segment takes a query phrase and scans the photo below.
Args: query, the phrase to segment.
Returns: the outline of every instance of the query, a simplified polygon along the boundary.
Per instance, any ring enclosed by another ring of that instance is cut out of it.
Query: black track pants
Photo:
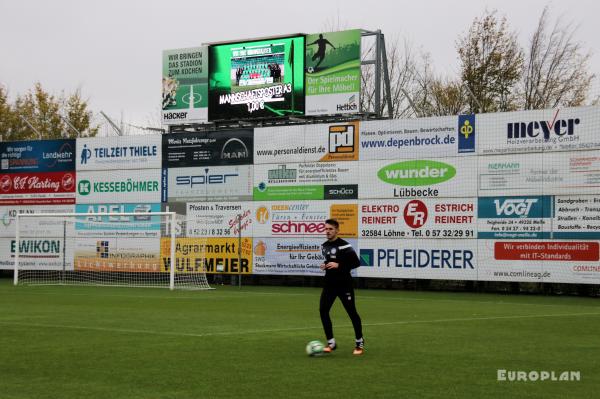
[[[361,319],[356,309],[355,302],[355,297],[353,288],[351,287],[324,287],[320,299],[320,315],[326,337],[328,340],[334,337],[332,324],[329,312],[336,298],[340,298],[341,301],[346,311],[352,322],[356,339],[362,338],[362,328]]]

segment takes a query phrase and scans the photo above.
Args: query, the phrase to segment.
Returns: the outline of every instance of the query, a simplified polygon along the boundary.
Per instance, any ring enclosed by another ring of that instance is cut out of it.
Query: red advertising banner
[[[47,205],[56,204],[75,204],[75,199],[76,177],[75,172],[35,172],[27,173],[4,174],[0,174],[0,205],[28,205],[43,204]]]
[[[570,241],[566,242],[555,241],[549,242],[494,242],[494,258],[497,260],[508,260],[551,261],[596,261],[600,260],[600,246],[598,242],[574,242]]]

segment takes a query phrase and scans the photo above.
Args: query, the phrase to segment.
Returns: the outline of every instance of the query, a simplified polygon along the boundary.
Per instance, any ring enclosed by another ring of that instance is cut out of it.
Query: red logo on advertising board
[[[69,191],[74,191],[75,183],[75,179],[72,174],[68,173],[66,173],[62,178],[62,186],[64,190]]]
[[[37,173],[21,173],[10,175],[5,175],[0,178],[0,190],[5,193],[10,194],[22,194],[61,193],[74,192],[75,186],[75,180],[72,172],[41,172]]]
[[[8,192],[11,190],[12,186],[12,181],[9,175],[3,175],[1,179],[0,180],[0,190],[4,192]]]
[[[411,200],[405,206],[403,215],[406,224],[410,227],[414,229],[422,227],[426,223],[428,215],[428,211],[426,205],[422,201],[418,200]]]

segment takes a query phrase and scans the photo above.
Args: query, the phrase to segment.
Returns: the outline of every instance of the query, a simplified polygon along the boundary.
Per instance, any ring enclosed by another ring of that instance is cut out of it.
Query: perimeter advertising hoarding
[[[238,238],[220,238],[211,237],[207,238],[176,238],[176,263],[175,267],[176,273],[198,273],[204,271],[209,274],[252,274],[253,259],[252,254],[252,238],[245,237],[241,239],[241,246]],[[161,243],[161,272],[170,272],[170,238],[162,238]]]
[[[477,116],[477,131],[481,133],[478,142],[478,154],[494,154],[528,152],[565,151],[600,148],[600,137],[597,132],[600,127],[600,107],[596,106],[524,111],[501,113],[483,114]]]
[[[600,283],[600,246],[598,241],[562,241],[558,240],[548,241],[537,240],[533,241],[505,241],[479,240],[479,280],[488,281],[513,281],[596,284]]]
[[[361,77],[361,30],[348,30],[346,31],[311,34],[306,36],[306,115],[340,114],[359,113]]]
[[[477,226],[477,198],[450,198],[446,199],[434,198],[425,198],[421,199],[373,200],[359,200],[359,238],[389,238],[412,239],[422,238],[453,239],[476,238]]]
[[[475,154],[476,133],[475,128],[475,115],[462,115],[458,117],[454,116],[411,119],[369,121],[361,123],[360,138],[360,160],[388,159],[412,159],[420,157],[451,157],[461,155],[471,155]]]
[[[600,239],[600,195],[571,195],[569,196],[559,196],[553,197],[554,201],[552,227],[553,227],[552,238],[557,239],[574,239],[578,240],[585,239]]]
[[[113,203],[117,201],[120,203],[157,203],[161,201],[161,169],[140,169],[138,170],[113,170],[109,172],[105,171],[94,171],[80,172],[77,177],[77,204],[85,204]]]
[[[285,127],[269,127],[255,129],[255,153],[254,160],[255,164],[285,163],[298,162],[351,161],[357,161],[359,157],[359,133],[360,125],[358,121],[344,123],[289,126]]]
[[[192,167],[180,168],[163,168],[162,173],[163,189],[162,202],[183,202],[206,201],[244,201],[252,199],[252,183],[253,165],[238,165],[233,166]]]
[[[62,205],[75,203],[76,173],[73,171],[69,172],[24,172],[12,174],[0,174],[0,205]]]
[[[103,137],[85,138],[77,139],[77,171],[103,170],[124,169],[138,169],[161,168],[161,135],[145,135],[143,136],[125,136],[113,137],[108,140]]]
[[[600,183],[600,150],[581,151],[487,156],[479,156],[479,196],[508,195],[568,195],[573,193],[584,194],[597,194]]]
[[[209,120],[244,119],[267,117],[285,117],[304,114],[304,36],[298,37],[284,37],[265,40],[214,45],[209,47]]]
[[[254,204],[251,202],[196,202],[196,203],[186,203],[186,231],[187,237],[236,237],[241,236],[250,238],[253,234],[253,222]]]
[[[15,237],[16,233],[15,227],[16,223],[16,215],[21,214],[52,213],[74,213],[74,205],[35,206],[22,206],[16,205],[14,206],[0,206],[0,237]],[[38,237],[62,237],[64,233],[63,218],[53,218],[49,217],[45,218],[39,218],[21,218],[19,227],[21,236]],[[70,222],[68,225],[73,226]]]
[[[0,142],[0,173],[33,172],[66,172],[75,170],[75,140],[69,139],[63,140],[20,141],[14,142]]]
[[[478,216],[478,238],[489,239],[550,239],[563,240],[600,239],[600,196],[595,195],[567,196],[535,196],[513,196],[479,197]]]
[[[200,123],[208,121],[208,49],[205,45],[200,47],[168,50],[163,51],[162,60],[162,124],[171,124]]]
[[[325,261],[321,251],[321,245],[325,240],[324,238],[310,237],[304,238],[254,238],[254,245],[253,249],[254,259],[254,274],[268,274],[275,275],[279,274],[290,275],[311,275],[323,276],[324,272],[320,269],[320,265]],[[346,239],[356,251],[357,239]],[[356,277],[356,269],[352,271],[352,275]]]
[[[478,238],[489,239],[524,239],[551,238],[554,209],[553,196],[500,196],[496,197],[478,197]]]
[[[477,197],[477,157],[455,157],[436,160],[430,158],[400,161],[386,160],[362,161],[360,169],[360,198],[421,198],[444,197]]]
[[[358,277],[438,279],[455,280],[474,280],[478,279],[477,244],[477,239],[455,240],[448,240],[420,239],[399,241],[394,239],[361,239],[359,243],[359,257],[362,265],[358,270]]]
[[[162,167],[169,168],[224,165],[253,164],[253,158],[254,150],[252,129],[241,129],[237,130],[213,132],[182,133],[163,135],[162,148]]]
[[[100,238],[92,237],[76,238],[74,245],[74,266],[76,271],[115,272],[160,272],[160,236],[153,237],[123,237],[104,237]]]
[[[24,238],[20,240],[19,257],[19,270],[73,270],[73,246],[67,240],[67,246],[63,249],[64,241],[62,234],[59,236],[36,236],[36,238]],[[16,241],[14,237],[12,238],[0,238],[0,269],[9,270],[14,270],[14,257],[16,250]]]
[[[311,200],[334,199],[358,199],[358,162],[319,162],[317,163],[265,164],[254,166],[254,200],[262,201],[273,200]]]
[[[160,237],[161,233],[161,227],[166,225],[168,218],[167,216],[151,216],[150,212],[161,212],[161,203],[132,203],[128,204],[114,203],[105,203],[103,204],[78,204],[75,208],[75,213],[135,213],[138,215],[114,215],[80,216],[75,219],[75,228],[77,237],[93,237],[97,238],[108,237],[120,237],[124,238],[135,237]]]
[[[325,220],[332,218],[337,219],[340,225],[339,235],[344,238],[351,237],[356,238],[358,231],[357,217],[358,211],[356,202],[346,201],[309,201],[297,202],[259,202],[255,203],[253,236],[258,237],[315,237],[322,239],[325,235]]]

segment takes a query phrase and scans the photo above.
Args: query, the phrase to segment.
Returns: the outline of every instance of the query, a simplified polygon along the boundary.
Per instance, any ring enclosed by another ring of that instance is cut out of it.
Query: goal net
[[[202,260],[193,264],[177,257],[177,241],[186,236],[186,220],[173,212],[142,212],[116,213],[21,214],[16,217],[16,235],[11,250],[14,261],[14,284],[42,285],[61,284],[142,287],[163,287],[173,289],[210,289],[206,276],[205,264]],[[199,251],[204,247],[199,239],[195,239]]]

